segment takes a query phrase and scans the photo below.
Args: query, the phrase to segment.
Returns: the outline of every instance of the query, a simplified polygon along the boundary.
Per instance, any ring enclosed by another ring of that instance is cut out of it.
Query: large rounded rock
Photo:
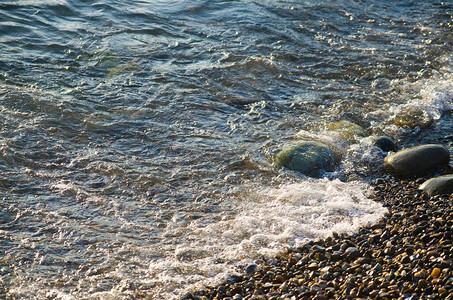
[[[416,146],[399,151],[390,155],[385,158],[385,162],[390,171],[396,174],[396,175],[408,177],[422,174],[444,164],[448,164],[450,159],[449,152],[446,148],[441,145],[433,144],[425,144],[427,145]]]
[[[278,153],[276,157],[276,164],[302,173],[308,176],[319,177],[322,171],[332,171],[335,163],[333,151],[329,147],[322,143],[310,141],[300,141],[302,142],[293,143],[285,146],[283,150]]]
[[[432,178],[424,182],[419,188],[421,190],[426,194],[431,197],[432,196],[446,194],[452,194],[453,192],[453,174],[448,174],[450,175],[446,175]]]

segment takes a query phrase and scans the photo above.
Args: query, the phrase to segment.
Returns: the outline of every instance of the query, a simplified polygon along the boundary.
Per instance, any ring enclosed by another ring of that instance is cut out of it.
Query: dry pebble
[[[412,182],[381,179],[375,183],[375,200],[385,204],[389,211],[378,223],[366,228],[362,228],[357,234],[350,236],[334,234],[326,239],[313,241],[300,248],[291,250],[276,257],[262,265],[251,265],[243,275],[216,287],[209,287],[204,290],[187,295],[184,299],[373,299],[453,299],[453,241],[453,196],[439,196],[429,197],[417,189],[423,178]]]

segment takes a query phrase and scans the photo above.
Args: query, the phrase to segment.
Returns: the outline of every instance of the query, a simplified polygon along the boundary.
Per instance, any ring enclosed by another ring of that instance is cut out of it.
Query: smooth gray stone
[[[448,174],[450,175],[445,175],[432,178],[424,182],[419,188],[421,190],[426,194],[431,197],[432,196],[446,194],[452,194],[453,192],[453,174]]]
[[[335,157],[333,151],[326,145],[322,143],[311,141],[302,141],[290,144],[284,147],[285,148],[276,155],[276,164],[302,173],[308,176],[319,177],[322,171],[332,171],[335,164]]]
[[[441,145],[435,144],[426,144],[405,149],[389,155],[385,159],[385,163],[390,171],[400,176],[408,177],[422,174],[442,165],[448,164],[450,159],[449,151]]]

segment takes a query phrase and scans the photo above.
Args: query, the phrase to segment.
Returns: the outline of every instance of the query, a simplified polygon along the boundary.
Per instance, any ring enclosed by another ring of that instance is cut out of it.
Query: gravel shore
[[[375,180],[375,200],[383,203],[390,211],[375,225],[361,229],[357,234],[350,236],[337,235],[321,240],[313,241],[302,247],[282,254],[263,265],[258,266],[252,265],[247,268],[248,273],[241,276],[233,276],[221,285],[186,295],[184,299],[347,299],[453,299],[453,209],[453,195],[436,196],[430,198],[417,189],[426,178],[409,181],[399,181],[389,177]]]

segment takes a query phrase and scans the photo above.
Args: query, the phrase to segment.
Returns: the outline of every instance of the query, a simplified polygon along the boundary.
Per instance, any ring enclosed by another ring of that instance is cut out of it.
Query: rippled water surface
[[[383,153],[371,144],[374,136],[386,134],[405,147],[425,140],[450,145],[452,128],[453,6],[450,1],[318,1],[250,0],[228,1],[177,0],[107,1],[21,0],[0,1],[0,298],[113,299],[141,298],[160,299],[178,298],[188,291],[221,281],[234,272],[241,272],[247,264],[334,231],[349,232],[380,217],[385,209],[370,200],[367,183],[382,166]],[[339,160],[336,170],[317,180],[277,168],[272,159],[283,145],[298,138],[325,142],[335,150]],[[367,137],[352,139],[328,128],[336,121],[350,121],[363,127]]]

